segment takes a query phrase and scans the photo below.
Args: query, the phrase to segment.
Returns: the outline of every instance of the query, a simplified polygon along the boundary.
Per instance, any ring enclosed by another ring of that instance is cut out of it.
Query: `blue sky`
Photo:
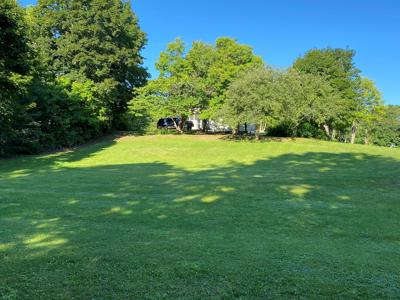
[[[318,47],[349,47],[357,51],[356,64],[363,75],[374,80],[381,91],[387,104],[400,104],[400,0],[282,0],[201,0],[132,0],[133,9],[139,18],[142,29],[148,34],[148,44],[143,54],[146,59],[145,64],[153,75],[156,75],[154,64],[160,52],[176,37],[181,37],[189,46],[194,39],[212,43],[217,37],[226,36],[238,38],[239,42],[253,46],[255,53],[262,56],[268,64],[278,67],[288,67],[299,56],[305,53],[308,49]],[[35,4],[35,0],[19,0],[22,5]]]

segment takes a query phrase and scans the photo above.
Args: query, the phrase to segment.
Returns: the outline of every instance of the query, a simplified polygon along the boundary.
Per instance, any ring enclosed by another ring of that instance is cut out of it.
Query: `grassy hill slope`
[[[400,293],[400,150],[306,140],[265,142],[261,143],[225,141],[214,137],[179,136],[148,136],[114,139],[110,138],[74,151],[46,155],[0,160],[0,298],[14,298],[173,299],[177,298],[194,299],[333,297],[356,298],[397,298]]]

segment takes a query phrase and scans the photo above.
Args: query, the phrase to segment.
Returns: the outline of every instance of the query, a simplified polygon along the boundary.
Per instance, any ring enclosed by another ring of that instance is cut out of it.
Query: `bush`
[[[99,135],[102,131],[102,122],[96,116],[94,111],[88,104],[87,99],[79,95],[72,93],[68,86],[59,84],[48,84],[42,85],[38,84],[33,87],[31,96],[35,98],[36,104],[35,109],[31,112],[34,117],[35,121],[39,124],[41,133],[40,144],[43,149],[72,146],[86,141],[89,139]]]
[[[324,139],[326,136],[325,132],[316,125],[312,123],[308,122],[301,123],[298,129],[297,134],[300,137],[311,138],[315,138]]]

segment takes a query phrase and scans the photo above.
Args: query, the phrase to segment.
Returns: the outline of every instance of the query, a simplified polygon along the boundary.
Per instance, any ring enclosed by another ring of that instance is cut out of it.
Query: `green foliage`
[[[256,126],[256,136],[263,132],[279,132],[284,135],[326,138],[354,142],[355,128],[363,127],[364,143],[368,142],[368,132],[372,132],[372,125],[378,122],[383,103],[379,91],[369,79],[361,78],[353,60],[356,52],[346,49],[311,49],[304,57],[297,59],[292,67],[285,71],[278,71],[265,67],[261,59],[254,55],[250,47],[238,44],[235,40],[227,38],[219,38],[214,46],[199,42],[195,42],[190,50],[186,51],[183,41],[178,39],[171,43],[161,55],[156,65],[160,73],[159,78],[153,80],[146,86],[138,90],[138,96],[130,102],[131,116],[144,116],[142,124],[148,124],[166,116],[177,116],[184,120],[196,111],[205,119],[213,119],[230,126],[235,132],[240,124],[252,124]],[[182,124],[177,124],[177,129],[182,131]]]
[[[91,0],[87,1],[41,0],[35,7],[30,7],[25,11],[13,0],[4,0],[0,4],[0,155],[19,153],[30,153],[50,148],[70,146],[83,142],[103,132],[118,128],[125,128],[127,103],[132,97],[135,88],[144,84],[148,73],[141,65],[143,60],[140,53],[146,41],[144,33],[140,30],[137,19],[128,2],[119,0]]]
[[[354,60],[355,50],[336,48],[335,49],[329,48],[324,49],[313,49],[309,51],[302,57],[297,59],[293,64],[293,68],[301,72],[325,77],[335,89],[341,93],[342,98],[349,100],[353,99],[355,95],[355,84],[359,76],[360,71],[355,66]]]
[[[335,91],[326,79],[320,75],[311,74],[299,72],[294,69],[290,69],[281,76],[278,83],[278,93],[280,98],[281,106],[280,116],[282,121],[287,127],[292,135],[296,137],[298,127],[305,122],[310,122],[314,124],[318,127],[322,126],[332,119],[337,119],[342,106],[342,101]]]
[[[352,124],[352,113],[356,106],[357,91],[360,71],[355,66],[354,59],[355,51],[349,49],[331,48],[315,49],[309,51],[302,57],[297,59],[293,65],[294,69],[302,73],[311,74],[324,77],[333,88],[342,101],[341,105],[331,105],[336,110],[331,119],[327,119],[325,125],[327,129],[327,133],[332,137],[332,131],[339,130],[343,130]]]
[[[226,100],[221,110],[221,116],[224,123],[228,124],[231,128],[235,129],[241,124],[247,123],[256,124],[256,133],[257,137],[269,127],[277,121],[279,117],[279,113],[281,105],[276,82],[281,74],[271,69],[261,66],[249,70],[242,76],[238,78],[230,85],[226,95]]]
[[[137,17],[133,14],[129,2],[118,0],[64,1],[47,0],[40,0],[34,12],[38,36],[38,46],[48,59],[48,63],[54,76],[70,74],[74,77],[83,78],[94,82],[98,91],[98,101],[103,109],[103,116],[107,121],[110,128],[123,126],[120,118],[126,110],[128,101],[132,98],[133,89],[144,84],[147,77],[147,72],[141,65],[143,61],[140,52],[146,41],[144,33],[139,28]]]
[[[159,118],[169,116],[179,116],[182,121],[175,125],[179,131],[183,131],[183,124],[192,110],[201,105],[201,99],[197,92],[202,91],[199,87],[200,82],[191,76],[189,69],[187,67],[188,63],[184,56],[185,47],[183,41],[177,39],[168,45],[166,50],[160,54],[159,61],[155,64],[160,73],[160,77],[149,82],[148,85],[138,90],[139,96],[131,101],[130,108],[134,115],[140,114],[145,109],[154,122]]]
[[[29,58],[30,50],[28,44],[28,38],[26,34],[27,26],[23,9],[19,6],[15,0],[2,0],[0,3],[0,70],[3,81],[4,80],[3,76],[8,76],[10,73],[25,74],[30,70],[30,63]],[[3,88],[0,92],[4,92]]]
[[[22,139],[28,138],[24,128],[29,122],[29,118],[24,111],[30,104],[26,96],[27,95],[28,87],[32,79],[30,75],[31,71],[31,50],[29,46],[27,33],[27,25],[23,10],[18,5],[15,0],[5,0],[0,2],[0,156],[12,151],[19,144]]]
[[[216,114],[224,101],[226,92],[230,84],[239,74],[252,67],[263,64],[261,58],[254,55],[251,47],[239,44],[236,40],[228,38],[219,38],[214,46],[200,42],[194,42],[191,49],[187,52],[183,40],[177,39],[168,45],[166,50],[162,52],[156,66],[159,72],[159,78],[151,81],[144,87],[138,90],[138,96],[131,101],[130,108],[133,114],[144,109],[148,111],[148,115],[154,120],[161,117],[172,116],[180,117],[182,121],[176,128],[182,132],[184,120],[195,111],[200,111],[204,119]]]
[[[382,146],[395,146],[400,147],[400,106],[386,106],[382,108],[379,120],[379,122],[373,122],[368,126],[369,132],[369,138],[371,139],[371,143]]]
[[[241,74],[243,74],[246,70],[265,65],[261,57],[254,55],[253,50],[250,46],[239,44],[236,40],[228,38],[221,38],[216,41],[215,62],[211,67],[209,71],[209,79],[213,88],[212,98],[206,111],[203,113],[204,117],[213,117],[224,104],[226,97],[226,93],[230,84]]]
[[[373,125],[381,121],[383,110],[383,103],[380,91],[376,87],[373,81],[372,81],[367,78],[361,78],[359,82],[356,101],[356,106],[353,115],[352,135],[351,142],[354,143],[357,129],[360,126],[362,126],[364,130],[364,143],[368,144],[368,132]]]
[[[159,59],[156,63],[156,68],[159,72],[159,78],[166,78],[176,76],[180,76],[184,67],[185,62],[184,61],[185,47],[184,43],[181,39],[177,38],[175,40],[167,45],[167,49],[160,54]]]
[[[71,146],[81,143],[94,136],[92,127],[91,116],[86,110],[85,106],[78,97],[68,95],[67,91],[60,85],[50,84],[52,85],[43,85],[35,84],[31,94],[36,100],[36,106],[32,113],[33,113],[35,121],[40,127],[40,145],[44,145],[48,148]]]
[[[319,125],[316,124],[311,121],[308,121],[300,123],[297,129],[297,135],[298,137],[311,138],[326,139],[326,137],[325,132],[321,129]],[[288,131],[288,129],[285,130]]]
[[[236,79],[230,86],[227,95],[227,99],[221,111],[224,121],[234,129],[240,124],[248,123],[256,125],[256,135],[270,127],[278,126],[286,128],[287,133],[296,136],[300,125],[306,123],[310,126],[316,126],[316,130],[308,131],[308,135],[312,132],[317,132],[320,127],[330,119],[336,117],[335,114],[342,103],[335,91],[324,77],[317,75],[302,73],[293,69],[283,72],[263,67],[259,67],[255,69],[251,69],[245,74]]]

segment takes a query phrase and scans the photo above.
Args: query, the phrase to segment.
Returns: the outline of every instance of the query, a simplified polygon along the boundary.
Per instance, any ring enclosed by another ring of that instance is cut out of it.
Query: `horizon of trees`
[[[160,76],[150,81],[140,52],[148,41],[129,2],[120,0],[39,0],[36,6],[23,8],[14,0],[2,0],[0,4],[0,156],[24,153],[36,153],[44,150],[72,146],[114,130],[151,131],[158,119],[164,117],[179,117],[180,121],[176,126],[177,132],[183,132],[185,122],[189,116],[198,113],[204,121],[213,120],[229,125],[236,135],[240,124],[256,124],[255,136],[272,135],[310,137],[356,143],[370,143],[386,146],[393,144],[400,145],[400,106],[384,106],[380,92],[370,79],[362,77],[354,62],[355,51],[348,49],[331,48],[311,49],[285,70],[272,68],[248,46],[241,44],[235,39],[224,37],[211,44],[195,41],[189,50],[181,39],[176,39],[161,53],[156,65]]]
[[[283,70],[270,67],[258,56],[254,54],[250,46],[240,44],[233,38],[218,38],[214,45],[196,41],[189,50],[181,39],[176,39],[162,52],[156,65],[159,76],[137,90],[138,94],[129,104],[130,111],[136,118],[133,122],[137,129],[142,128],[146,123],[151,124],[164,117],[177,117],[182,121],[175,126],[179,132],[183,132],[183,123],[189,116],[200,112],[200,117],[206,121],[211,119],[230,126],[234,134],[238,133],[240,124],[255,124],[255,138],[267,134],[271,135],[311,137],[354,143],[374,144],[387,146],[393,144],[397,145],[400,132],[400,116],[395,108],[384,105],[381,94],[372,80],[361,76],[361,72],[354,64],[355,51],[350,49],[330,48],[312,49],[296,60],[290,68]],[[386,133],[379,124],[389,116],[393,118]]]

